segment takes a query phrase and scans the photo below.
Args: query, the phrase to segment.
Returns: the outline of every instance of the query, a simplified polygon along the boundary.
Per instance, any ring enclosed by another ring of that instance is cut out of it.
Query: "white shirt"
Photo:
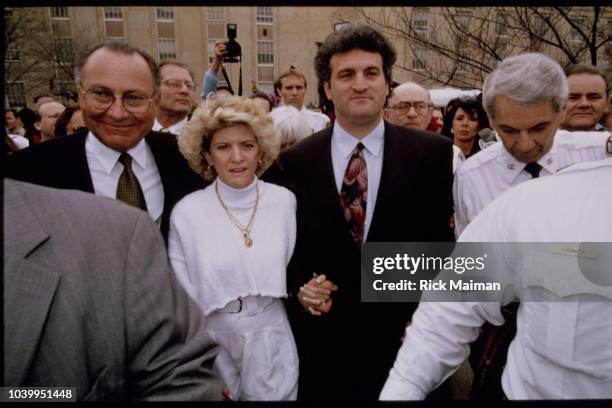
[[[523,170],[526,164],[515,159],[504,147],[500,141],[479,152],[462,163],[457,167],[454,180],[453,193],[455,208],[455,220],[457,236],[461,233],[465,228],[487,204],[509,188],[532,179],[531,175]],[[607,138],[607,134],[600,132],[571,132],[560,130],[556,133],[551,149],[538,162],[542,167],[540,177],[551,175],[564,168],[579,162],[597,160],[605,158],[605,142]]]
[[[305,107],[301,107],[303,108],[299,111],[301,115],[308,124],[314,133],[324,129],[330,121],[329,117],[325,114],[307,109]]]
[[[169,258],[179,281],[207,315],[240,297],[255,296],[286,297],[286,268],[293,252],[296,238],[296,200],[294,194],[282,187],[256,180],[244,189],[235,189],[218,180],[206,188],[189,194],[176,204],[171,215],[168,245]],[[251,247],[246,246],[241,232],[231,220],[219,201],[214,188],[218,183],[220,196],[233,214],[243,226],[247,226],[256,198],[255,182],[259,188],[260,198],[250,234],[253,242]]]
[[[174,134],[174,135],[179,136],[183,128],[188,121],[187,115],[184,119],[166,128],[161,125],[156,118],[152,129],[154,131],[161,131],[168,132]]]
[[[8,134],[9,138],[12,140],[16,147],[20,150],[25,148],[29,146],[29,142],[28,139],[18,134]]]
[[[364,244],[367,237],[373,214],[382,170],[383,158],[384,134],[384,122],[381,118],[380,122],[372,132],[360,140],[354,137],[341,127],[337,121],[335,122],[332,135],[331,146],[331,154],[335,180],[339,194],[342,187],[344,175],[349,162],[351,155],[357,144],[361,142],[366,147],[362,150],[367,166],[368,180],[366,214],[364,229]]]
[[[585,292],[570,286],[550,293],[551,302],[529,301],[521,303],[517,317],[517,335],[510,345],[507,362],[502,378],[503,390],[509,399],[569,399],[612,398],[612,287],[596,286],[603,291],[596,301],[583,301]],[[612,159],[579,164],[554,176],[523,184],[505,193],[487,207],[465,230],[459,241],[488,242],[604,242],[609,246],[612,239],[612,217],[608,217],[612,202]],[[415,313],[393,368],[381,394],[381,399],[422,399],[448,376],[468,355],[470,342],[478,336],[477,328],[486,320],[498,326],[504,322],[498,302],[422,302]],[[556,273],[551,263],[537,265],[537,259],[531,266],[529,273]],[[519,274],[517,265],[522,260],[515,260],[498,272],[507,275]],[[547,286],[555,287],[555,279],[545,281]]]
[[[118,181],[124,167],[118,161],[120,153],[108,147],[98,140],[93,133],[89,132],[86,138],[85,147],[87,160],[95,194],[115,199]],[[159,227],[164,203],[164,191],[159,172],[153,154],[143,138],[135,147],[126,152],[133,158],[132,169],[139,182],[144,195],[150,217]]]

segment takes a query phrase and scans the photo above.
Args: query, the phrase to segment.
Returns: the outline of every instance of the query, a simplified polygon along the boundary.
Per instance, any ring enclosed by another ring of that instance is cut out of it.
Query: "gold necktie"
[[[147,211],[146,202],[139,182],[132,170],[132,157],[124,151],[119,158],[119,162],[125,167],[119,178],[116,194],[116,199],[138,208]]]

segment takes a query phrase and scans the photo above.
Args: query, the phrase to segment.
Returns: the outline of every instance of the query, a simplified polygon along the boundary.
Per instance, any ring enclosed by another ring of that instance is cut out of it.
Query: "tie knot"
[[[538,178],[542,167],[539,163],[535,162],[531,162],[533,163],[528,163],[524,168],[525,171],[529,173],[532,177],[533,178]]]
[[[126,152],[122,152],[118,160],[124,167],[131,169],[132,157]]]

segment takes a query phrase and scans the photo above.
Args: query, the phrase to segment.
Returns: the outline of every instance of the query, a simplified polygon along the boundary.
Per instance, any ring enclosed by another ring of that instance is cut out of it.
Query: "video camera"
[[[226,52],[223,57],[223,62],[230,63],[235,63],[239,62],[238,57],[242,56],[241,55],[241,48],[240,44],[236,41],[237,33],[237,24],[229,23],[227,25],[227,34],[228,40],[225,45]]]

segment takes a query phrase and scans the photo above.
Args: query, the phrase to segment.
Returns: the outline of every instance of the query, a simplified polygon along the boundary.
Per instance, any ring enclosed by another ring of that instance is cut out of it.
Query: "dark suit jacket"
[[[6,386],[74,386],[77,400],[141,399],[154,400],[188,400],[221,399],[221,384],[211,368],[218,349],[206,333],[200,309],[188,296],[176,279],[169,265],[162,238],[146,213],[110,199],[80,192],[53,189],[7,180],[4,184],[4,378]]]
[[[6,165],[6,175],[11,178],[45,186],[64,189],[73,189],[93,193],[94,190],[85,152],[86,129],[72,135],[56,139],[35,145],[11,155],[8,159]],[[144,138],[151,150],[158,168],[164,192],[164,203],[160,229],[167,240],[169,225],[169,218],[174,205],[187,194],[206,186],[205,181],[191,170],[178,150],[175,136],[167,133],[151,132]]]
[[[331,159],[331,137],[333,128],[328,128],[305,139],[283,153],[263,178],[285,186],[293,191],[297,198],[297,240],[293,257],[288,268],[288,286],[291,293],[296,294],[300,286],[311,279],[313,273],[324,274],[340,288],[332,295],[333,305],[329,315],[311,317],[293,296],[287,305],[300,353],[300,398],[357,398],[376,399],[392,365],[406,324],[417,304],[397,303],[360,303],[360,249],[355,245],[341,210]],[[367,242],[393,242],[454,241],[454,236],[448,222],[452,214],[452,146],[449,140],[436,134],[385,124],[383,168]],[[344,389],[339,382],[339,377],[348,386]]]

